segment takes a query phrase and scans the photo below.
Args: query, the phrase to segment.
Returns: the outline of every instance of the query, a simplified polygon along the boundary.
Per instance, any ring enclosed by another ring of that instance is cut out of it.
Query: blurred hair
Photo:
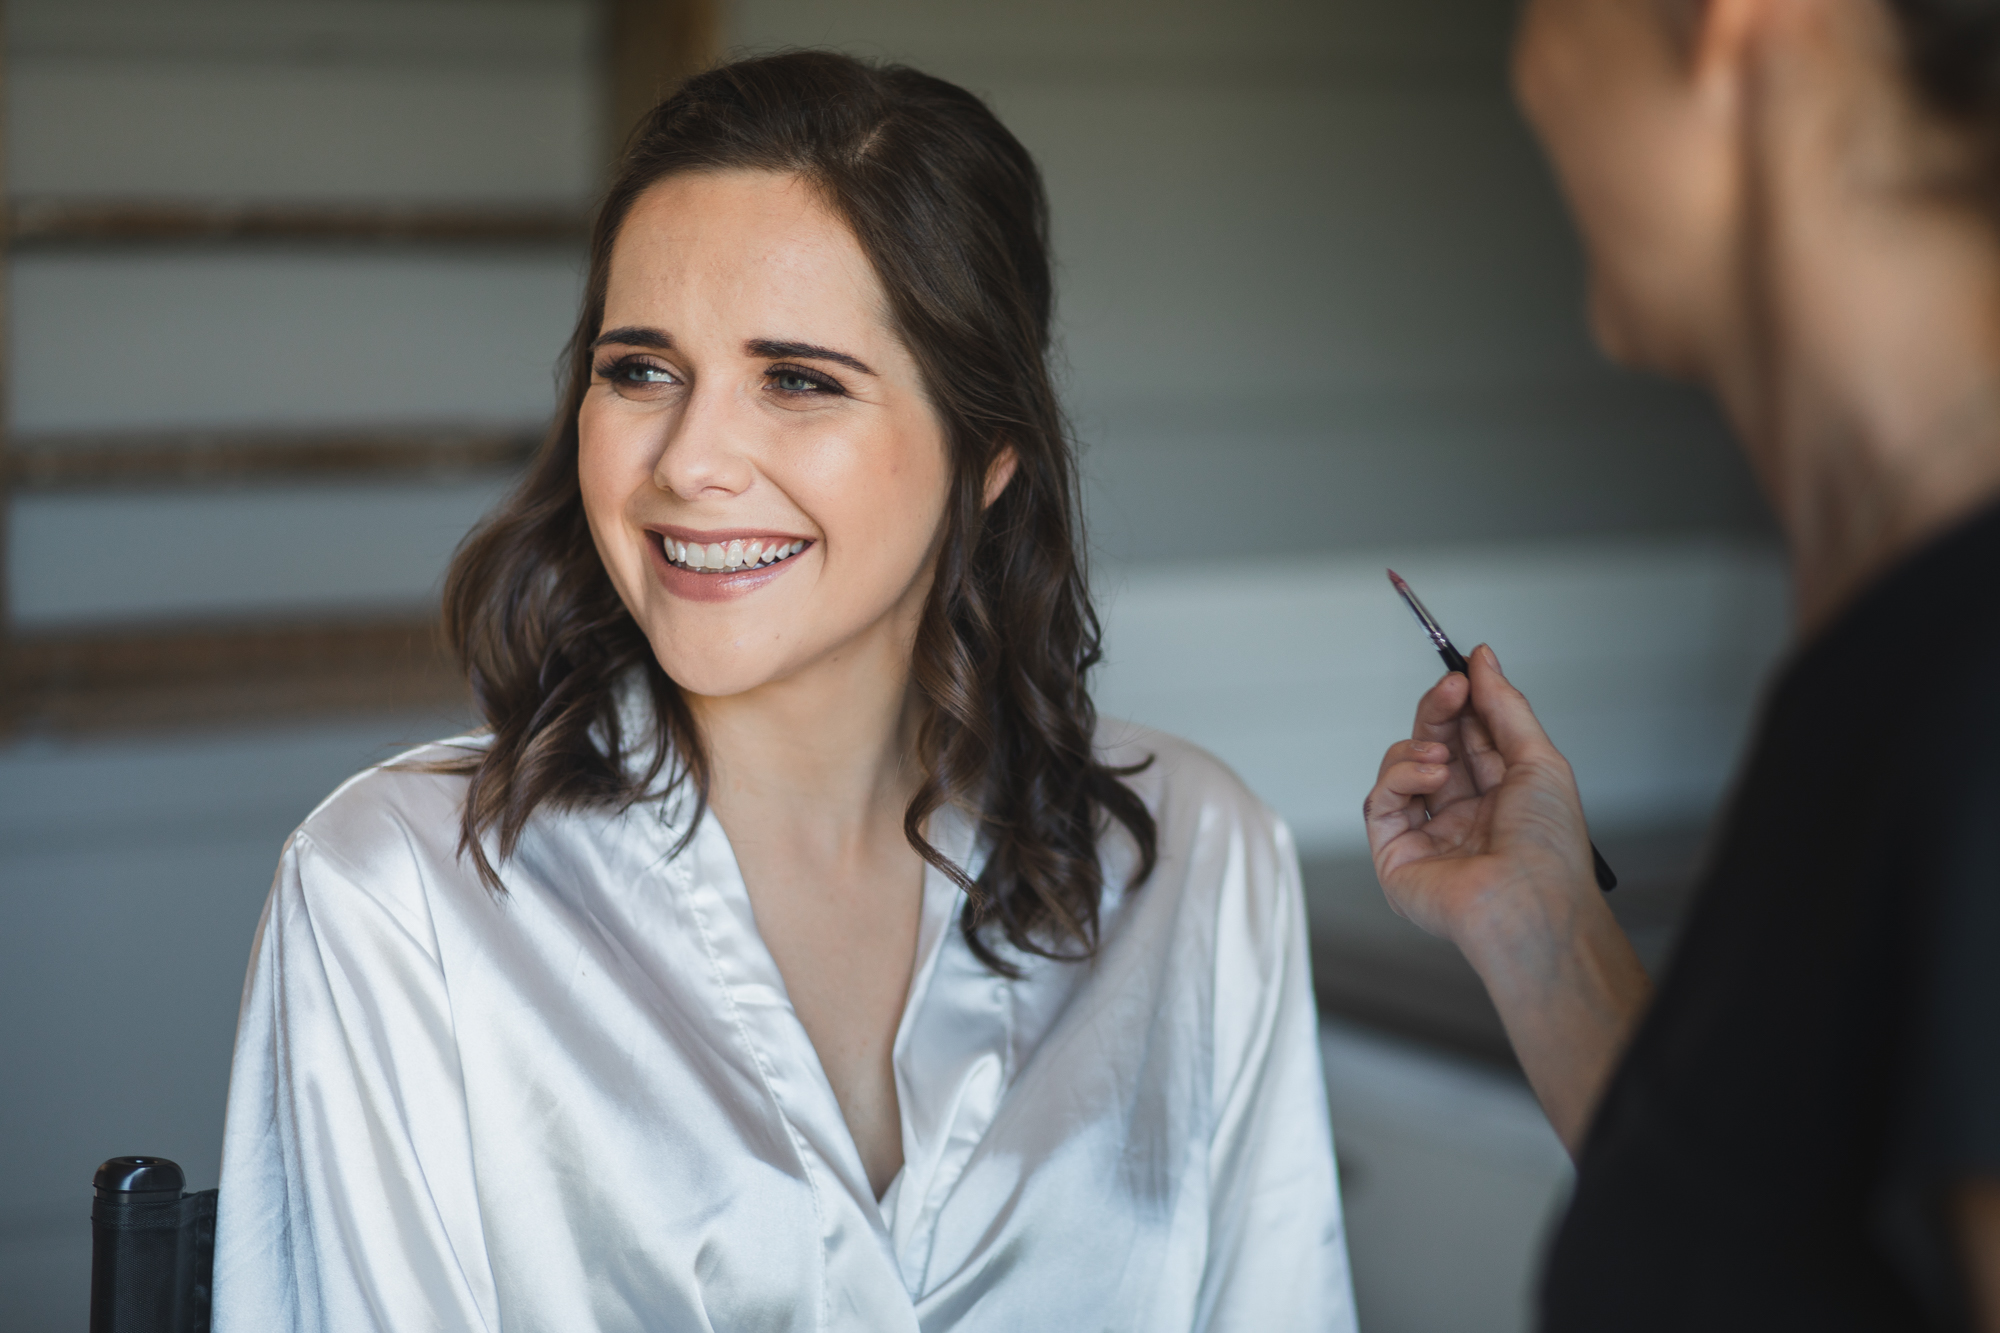
[[[664,178],[687,171],[752,169],[801,177],[850,226],[884,286],[895,330],[914,355],[948,443],[951,475],[941,556],[914,646],[912,681],[924,710],[915,748],[924,780],[904,816],[910,845],[972,895],[961,925],[974,953],[997,972],[1011,972],[980,934],[991,923],[1019,950],[1060,958],[1094,953],[1103,883],[1096,842],[1114,820],[1137,844],[1134,887],[1149,875],[1158,855],[1154,820],[1118,770],[1097,762],[1086,672],[1100,657],[1100,629],[1086,589],[1073,451],[1047,362],[1052,305],[1046,198],[1034,161],[976,96],[914,70],[810,50],[738,62],[696,76],[651,112],[633,132],[594,223],[582,312],[565,354],[561,402],[550,433],[518,490],[467,539],[451,565],[444,596],[445,625],[493,736],[489,749],[454,766],[469,777],[461,844],[491,888],[504,887],[480,840],[490,832],[508,857],[536,809],[628,804],[686,783],[704,808],[710,770],[690,709],[610,583],[586,525],[578,478],[578,410],[591,379],[590,344],[600,331],[613,242],[636,198]],[[925,820],[948,802],[978,819],[989,854],[976,884],[923,836]],[[616,690],[637,674],[652,700],[652,735],[624,735]],[[989,508],[983,499],[990,464],[1008,447],[1019,459],[1012,480]]]
[[[1884,0],[1902,32],[1908,74],[1927,102],[1936,110],[1978,132],[1989,144],[1987,176],[2000,176],[2000,0]],[[2000,180],[1988,180],[1987,187],[2000,197]]]

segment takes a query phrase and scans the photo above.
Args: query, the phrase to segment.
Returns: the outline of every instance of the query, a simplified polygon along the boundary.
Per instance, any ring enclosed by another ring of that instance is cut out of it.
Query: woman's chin
[[[717,645],[707,650],[690,650],[687,645],[679,644],[663,650],[656,639],[655,656],[663,671],[686,696],[719,699],[751,693],[780,679],[788,673],[783,665],[773,661],[770,653],[753,654],[736,645]]]

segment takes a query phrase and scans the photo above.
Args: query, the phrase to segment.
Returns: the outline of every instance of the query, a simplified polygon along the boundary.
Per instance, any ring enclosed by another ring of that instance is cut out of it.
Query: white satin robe
[[[681,803],[661,800],[620,812],[539,814],[493,896],[456,853],[463,779],[383,766],[352,778],[305,821],[286,847],[250,962],[229,1093],[214,1288],[216,1333],[389,1330],[590,1330],[1352,1330],[1354,1317],[1309,978],[1297,859],[1284,825],[1209,755],[1169,736],[1107,723],[1111,762],[1157,761],[1131,781],[1160,823],[1159,869],[1135,893],[1106,889],[1100,957],[1083,965],[1014,954],[1022,979],[996,977],[971,956],[956,927],[963,895],[935,870],[926,876],[916,967],[893,1050],[906,1164],[879,1204],[814,1050],[759,933],[730,844],[711,815],[676,858]],[[969,821],[947,811],[932,830],[942,850],[977,873]],[[1131,844],[1120,834],[1103,839],[1108,884],[1123,885]],[[441,758],[435,746],[397,762]]]

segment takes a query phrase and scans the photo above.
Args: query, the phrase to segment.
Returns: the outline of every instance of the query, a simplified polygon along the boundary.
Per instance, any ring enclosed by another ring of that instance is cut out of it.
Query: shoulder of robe
[[[360,772],[337,787],[300,825],[295,836],[349,871],[373,878],[377,872],[409,868],[414,863],[455,863],[467,777],[446,769],[454,761],[478,754],[489,743],[485,736],[469,735],[425,744]]]
[[[1154,879],[1173,878],[1172,868],[1216,867],[1240,850],[1250,873],[1246,888],[1256,897],[1268,892],[1271,882],[1294,855],[1290,833],[1280,818],[1226,764],[1204,749],[1177,736],[1129,722],[1104,719],[1097,730],[1099,760],[1114,767],[1147,766],[1123,780],[1139,795],[1157,821],[1161,871]],[[1185,889],[1196,892],[1212,876],[1198,873]]]
[[[1114,719],[1102,719],[1097,729],[1096,744],[1099,760],[1114,768],[1145,767],[1123,779],[1162,822],[1171,814],[1179,814],[1194,807],[1255,828],[1274,829],[1279,820],[1231,768],[1208,751],[1180,737],[1135,723]]]

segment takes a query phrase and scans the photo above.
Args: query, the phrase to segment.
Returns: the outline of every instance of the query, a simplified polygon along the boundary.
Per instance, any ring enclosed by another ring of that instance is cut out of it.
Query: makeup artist
[[[1380,880],[1400,913],[1458,944],[1485,980],[1541,1102],[1578,1162],[1578,1186],[1543,1279],[1543,1327],[1552,1330],[2000,1329],[2000,661],[2000,0],[1530,0],[1516,49],[1516,88],[1551,155],[1590,252],[1594,332],[1614,360],[1703,383],[1731,418],[1788,536],[1796,584],[1797,643],[1772,690],[1683,939],[1656,996],[1594,883],[1583,816],[1569,769],[1487,648],[1419,702],[1413,738],[1389,750],[1365,814]]]

